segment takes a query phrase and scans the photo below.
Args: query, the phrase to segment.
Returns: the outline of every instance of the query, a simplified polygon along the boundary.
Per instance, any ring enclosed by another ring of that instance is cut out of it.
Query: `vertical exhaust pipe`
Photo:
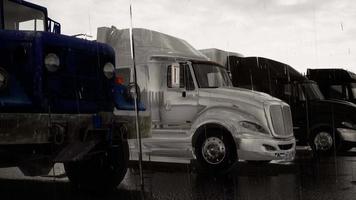
[[[138,93],[137,74],[135,57],[135,53],[134,38],[132,20],[132,3],[130,3],[130,39],[131,55],[134,73],[135,92],[134,100],[135,104],[135,109],[136,117],[135,115],[136,120],[135,121],[136,127],[136,131],[137,141],[139,149],[139,165],[140,181],[140,185],[143,192],[144,186],[143,172],[142,165],[142,147],[141,134],[139,124],[139,118],[138,99]]]

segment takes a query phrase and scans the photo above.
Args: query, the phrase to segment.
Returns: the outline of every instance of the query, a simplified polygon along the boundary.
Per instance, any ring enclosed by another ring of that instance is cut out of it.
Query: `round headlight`
[[[5,88],[7,84],[8,76],[6,72],[6,71],[1,68],[0,69],[0,89],[4,89]]]
[[[105,64],[103,68],[104,75],[109,79],[113,78],[114,76],[115,68],[113,64],[109,62]]]
[[[55,54],[53,53],[49,53],[45,58],[45,63],[46,69],[50,72],[56,72],[60,67],[60,61],[59,57]]]

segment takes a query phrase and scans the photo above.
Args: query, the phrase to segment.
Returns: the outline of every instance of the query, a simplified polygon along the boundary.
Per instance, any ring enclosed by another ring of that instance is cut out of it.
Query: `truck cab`
[[[321,91],[327,99],[336,99],[348,101],[356,104],[356,74],[352,72],[343,69],[339,69],[333,68],[335,69],[307,69],[307,78],[314,81],[318,84]]]
[[[226,59],[230,66],[232,77],[232,82],[235,87],[240,87],[262,92],[269,94],[284,101],[290,105],[292,111],[294,132],[298,145],[310,145],[316,153],[330,155],[334,150],[343,151],[353,148],[356,144],[356,107],[354,104],[344,101],[325,100],[316,82],[309,80],[289,65],[271,59],[260,57],[248,57],[228,56]]]
[[[287,104],[269,95],[244,89],[233,88],[226,69],[221,65],[210,61],[185,41],[178,38],[154,31],[145,29],[133,29],[133,33],[136,53],[137,73],[138,84],[141,90],[141,98],[147,108],[140,112],[141,131],[145,131],[151,136],[142,140],[143,158],[149,160],[184,162],[185,161],[196,160],[203,169],[213,172],[225,171],[239,160],[256,161],[268,161],[293,160],[295,153],[295,141],[293,133],[290,109]],[[117,74],[122,76],[133,75],[132,63],[130,56],[129,29],[104,28],[98,29],[98,37],[101,41],[111,45],[115,49],[118,60],[117,69]],[[133,141],[130,145],[131,160],[136,158],[137,143]],[[117,109],[116,114],[123,116],[133,116],[129,112]],[[127,80],[126,84],[132,81]]]
[[[113,89],[115,82],[115,54],[113,49],[105,44],[81,39],[60,34],[60,24],[47,17],[47,8],[20,0],[0,0],[0,159],[0,167],[19,167],[24,174],[30,176],[47,175],[55,162],[64,163],[68,178],[77,186],[98,188],[105,187],[114,187],[121,182],[127,170],[128,154],[128,147],[124,125],[113,113],[116,103],[114,98]]]

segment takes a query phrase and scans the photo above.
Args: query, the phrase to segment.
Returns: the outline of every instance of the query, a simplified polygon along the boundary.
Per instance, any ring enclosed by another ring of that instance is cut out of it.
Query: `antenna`
[[[91,22],[90,11],[88,15],[88,21],[89,19],[88,23],[89,21],[89,34],[91,37],[92,33],[91,26]]]
[[[138,96],[137,74],[136,65],[135,59],[135,55],[134,38],[132,27],[133,27],[132,22],[132,5],[130,1],[130,30],[129,28],[130,35],[130,39],[131,55],[134,73],[134,77],[135,91],[134,101],[135,103],[136,123],[136,134],[138,143],[139,151],[139,165],[140,181],[140,185],[142,190],[144,186],[143,174],[142,163],[142,147],[141,134],[139,126],[139,119],[138,100],[137,98]]]

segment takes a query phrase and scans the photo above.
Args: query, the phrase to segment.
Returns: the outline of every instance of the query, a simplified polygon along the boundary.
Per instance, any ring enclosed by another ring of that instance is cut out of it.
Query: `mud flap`
[[[63,149],[61,151],[56,157],[54,160],[57,163],[63,163],[68,162],[77,161],[85,159],[85,156],[98,145],[98,144],[103,141],[97,140],[91,140],[83,142],[80,141],[72,143],[68,145]]]

